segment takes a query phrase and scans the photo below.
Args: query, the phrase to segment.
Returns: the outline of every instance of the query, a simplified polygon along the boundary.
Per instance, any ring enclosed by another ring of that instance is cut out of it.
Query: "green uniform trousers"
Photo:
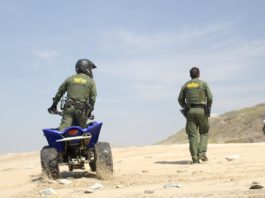
[[[74,106],[70,106],[72,107],[68,107],[64,110],[61,122],[59,129],[61,131],[65,128],[71,126],[79,126],[85,129],[88,118],[87,114],[83,113],[79,110],[75,109]]]
[[[209,126],[208,121],[208,117],[209,116],[205,115],[205,112],[203,108],[192,108],[188,111],[187,115],[186,132],[188,136],[189,142],[189,148],[191,156],[193,161],[198,161],[198,157],[201,156],[205,156],[207,151],[208,137]]]

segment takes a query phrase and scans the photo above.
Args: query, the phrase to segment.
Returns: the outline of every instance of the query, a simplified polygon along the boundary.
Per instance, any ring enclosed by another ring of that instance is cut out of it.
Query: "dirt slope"
[[[210,118],[210,122],[209,141],[211,143],[240,143],[261,142],[265,142],[265,137],[262,130],[263,125],[263,121],[265,118],[265,104],[260,104],[253,107],[243,109],[226,113],[216,118]],[[171,136],[166,139],[159,142],[156,144],[164,144],[187,143],[187,136],[184,129]]]

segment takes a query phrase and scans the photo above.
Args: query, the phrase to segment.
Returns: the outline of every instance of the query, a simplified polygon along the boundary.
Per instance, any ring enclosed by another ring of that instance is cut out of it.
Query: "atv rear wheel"
[[[102,179],[106,179],[110,178],[113,174],[113,164],[111,148],[109,143],[105,142],[98,142],[95,146],[94,150],[95,152],[95,156],[96,174],[98,178]]]
[[[40,153],[41,162],[42,170],[43,174],[47,176],[48,178],[53,179],[58,179],[60,174],[59,172],[58,159],[58,153],[56,149],[48,146],[44,146],[46,147],[43,147]]]

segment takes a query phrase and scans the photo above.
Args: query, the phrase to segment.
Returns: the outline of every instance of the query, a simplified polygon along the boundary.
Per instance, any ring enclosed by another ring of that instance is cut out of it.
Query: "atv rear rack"
[[[91,135],[89,134],[90,135],[82,136],[69,137],[57,140],[55,141],[57,142],[61,142],[74,140],[87,139],[91,139]]]

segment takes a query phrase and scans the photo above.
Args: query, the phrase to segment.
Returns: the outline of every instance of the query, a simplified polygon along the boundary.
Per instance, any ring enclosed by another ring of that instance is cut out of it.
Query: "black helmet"
[[[200,71],[198,67],[194,67],[190,69],[190,76],[193,80],[193,78],[197,78],[200,77]]]
[[[92,69],[96,68],[96,65],[94,63],[87,59],[79,59],[76,64],[75,69],[77,73],[83,73],[88,75],[93,78]]]

